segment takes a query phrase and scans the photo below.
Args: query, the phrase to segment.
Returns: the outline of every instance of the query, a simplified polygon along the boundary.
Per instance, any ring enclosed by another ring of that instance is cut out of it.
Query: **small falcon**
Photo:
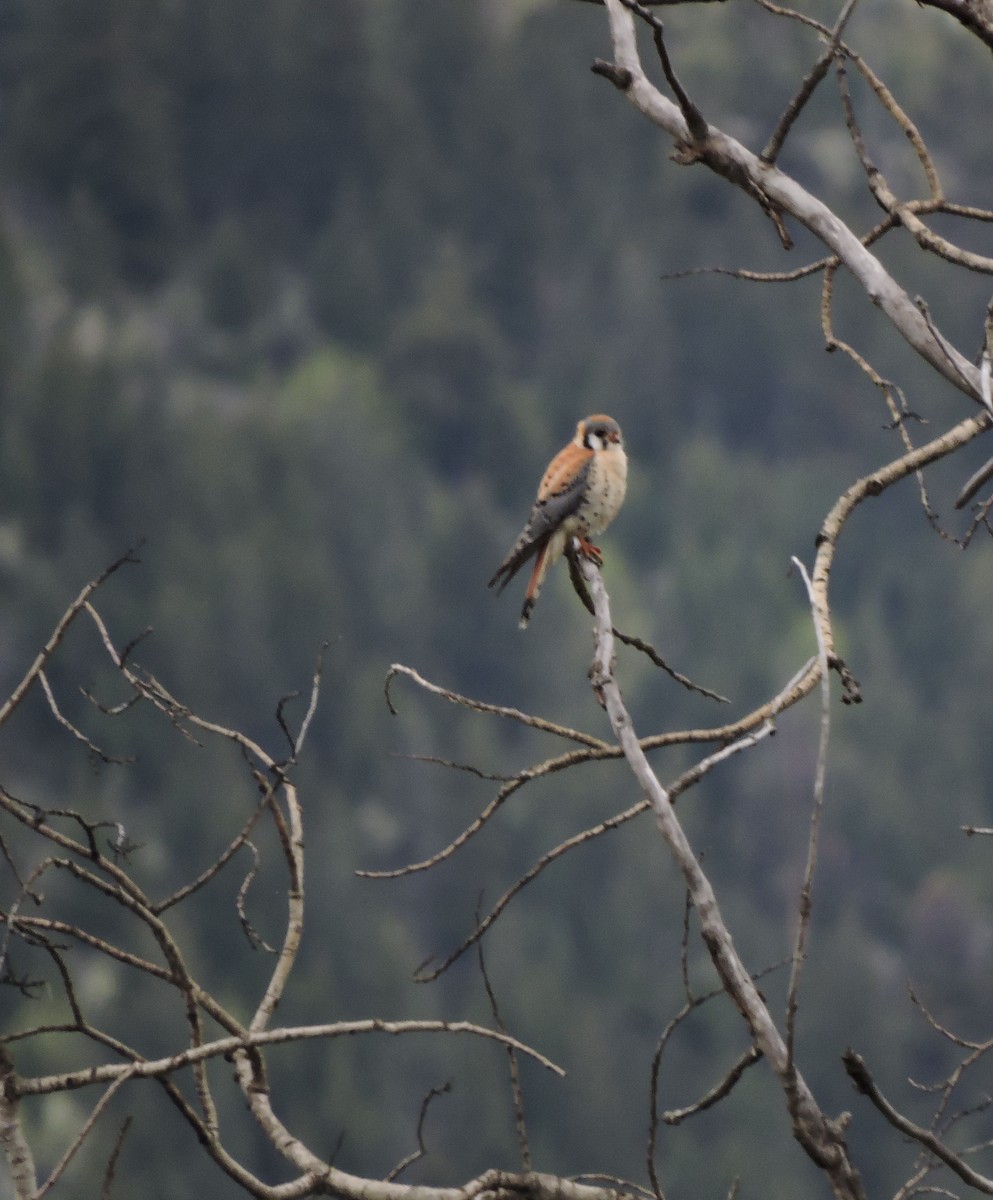
[[[581,553],[600,564],[600,550],[589,540],[603,532],[618,513],[626,493],[627,461],[621,432],[616,420],[602,414],[596,414],[579,421],[573,440],[552,459],[541,481],[529,521],[506,558],[489,582],[489,587],[499,584],[499,592],[532,557],[535,561],[525,595],[519,626],[526,628],[548,569],[564,552],[571,538],[578,538]]]

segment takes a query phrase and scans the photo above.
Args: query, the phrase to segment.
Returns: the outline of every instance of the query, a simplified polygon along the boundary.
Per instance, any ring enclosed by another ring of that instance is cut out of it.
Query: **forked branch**
[[[884,312],[903,339],[951,384],[977,402],[981,401],[978,369],[932,327],[911,298],[858,236],[827,205],[794,178],[769,163],[711,123],[703,140],[694,137],[679,106],[662,94],[649,80],[640,60],[633,15],[623,0],[605,0],[613,47],[612,78],[639,111],[681,145],[694,144],[693,160],[703,162],[708,168],[802,224],[844,264],[861,285],[870,301]]]
[[[780,1080],[791,1117],[793,1133],[813,1161],[827,1174],[836,1197],[852,1200],[866,1200],[863,1185],[846,1147],[841,1125],[824,1115],[803,1077],[791,1061],[788,1048],[763,997],[740,958],[713,889],[676,816],[666,789],[661,785],[641,747],[614,676],[614,643],[608,596],[599,571],[593,563],[584,560],[583,571],[596,607],[595,651],[591,675],[593,685],[603,699],[613,729],[629,765],[653,811],[660,832],[682,875],[700,923],[700,932],[719,977],[748,1026],[756,1049],[765,1057]]]

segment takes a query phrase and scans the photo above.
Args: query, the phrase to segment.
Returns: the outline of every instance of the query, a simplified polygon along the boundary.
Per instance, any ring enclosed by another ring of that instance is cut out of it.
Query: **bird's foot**
[[[596,546],[585,538],[580,536],[577,539],[579,546],[580,553],[586,558],[598,566],[602,566],[602,553],[599,547]]]

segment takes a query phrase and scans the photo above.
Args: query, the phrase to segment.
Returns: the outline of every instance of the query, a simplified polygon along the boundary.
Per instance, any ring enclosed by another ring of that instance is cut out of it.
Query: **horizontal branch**
[[[397,715],[392,701],[391,690],[392,680],[398,675],[406,676],[424,690],[477,713],[493,714],[513,720],[523,725],[595,748],[604,748],[608,745],[600,738],[540,718],[511,707],[496,705],[468,697],[427,680],[414,669],[403,664],[395,663],[390,667],[384,682],[384,688],[387,704],[392,714]]]
[[[371,1033],[398,1035],[413,1033],[435,1033],[468,1034],[497,1041],[529,1057],[557,1075],[564,1076],[565,1071],[545,1056],[509,1035],[467,1022],[451,1022],[424,1020],[389,1021],[375,1019],[258,1031],[239,1037],[229,1037],[192,1047],[167,1057],[124,1064],[106,1064],[82,1070],[32,1078],[18,1078],[12,1087],[18,1096],[51,1094],[115,1080],[122,1077],[153,1078],[164,1076],[191,1065],[256,1047]]]

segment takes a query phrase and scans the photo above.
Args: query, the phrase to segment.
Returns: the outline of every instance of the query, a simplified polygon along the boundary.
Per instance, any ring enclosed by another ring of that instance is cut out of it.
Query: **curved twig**
[[[977,1172],[961,1157],[944,1144],[933,1132],[917,1125],[897,1111],[881,1092],[872,1077],[862,1056],[849,1048],[843,1055],[843,1063],[846,1071],[859,1092],[868,1097],[885,1119],[903,1134],[917,1142],[943,1162],[968,1185],[988,1195],[993,1195],[993,1179]]]
[[[0,708],[0,726],[2,726],[22,701],[33,683],[63,639],[69,628],[94,593],[115,573],[124,565],[138,562],[137,553],[140,543],[113,563],[103,572],[85,585],[76,598],[68,607],[40,652],[25,675]]]
[[[470,698],[431,682],[410,667],[394,662],[387,673],[384,686],[387,704],[391,713],[396,716],[397,711],[392,702],[391,693],[391,682],[398,674],[409,678],[424,690],[477,713],[488,713],[508,718],[528,727],[588,746],[598,748],[605,748],[607,743],[592,735],[557,724],[510,707],[492,704]]]

